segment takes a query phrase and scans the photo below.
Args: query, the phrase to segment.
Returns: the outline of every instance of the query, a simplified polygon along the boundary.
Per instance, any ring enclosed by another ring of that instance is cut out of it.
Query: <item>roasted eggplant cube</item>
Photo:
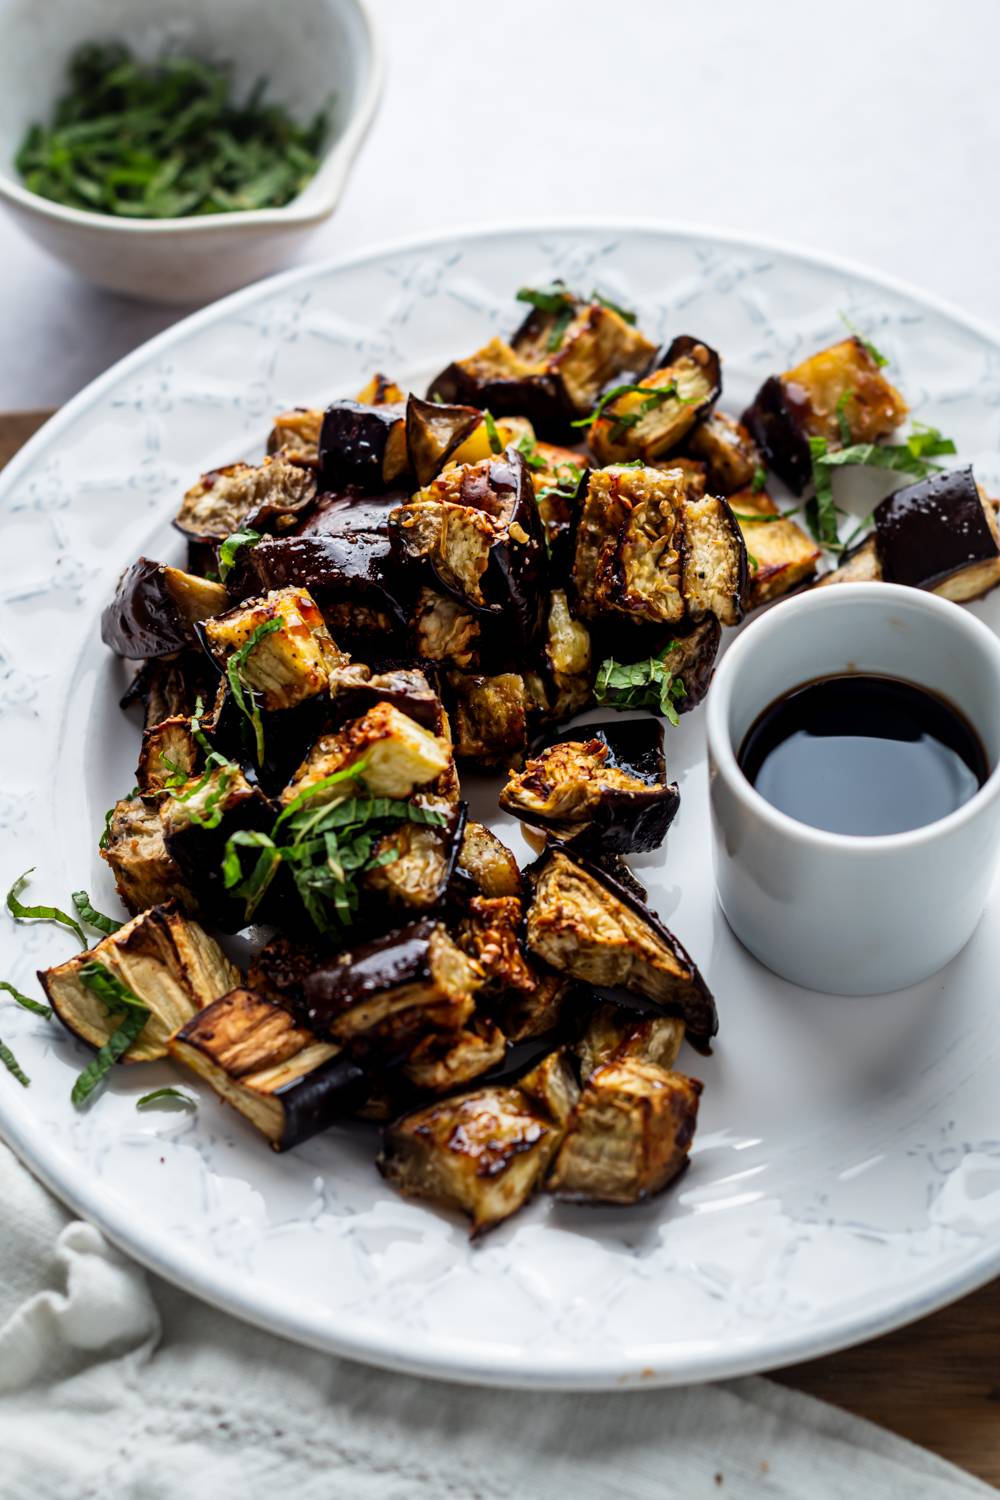
[[[188,716],[175,715],[144,731],[136,776],[137,787],[143,796],[155,796],[163,792],[168,785],[176,783],[176,776],[191,777],[198,759],[198,748]]]
[[[406,403],[405,432],[410,468],[419,486],[427,486],[461,445],[482,422],[482,413],[474,406],[456,406],[424,401],[411,394]]]
[[[752,609],[782,597],[800,586],[812,577],[822,556],[821,550],[797,522],[781,515],[777,506],[767,493],[746,489],[730,496],[730,504],[738,523],[746,545],[750,573],[747,607]]]
[[[303,987],[306,977],[322,963],[327,955],[324,950],[311,944],[292,939],[286,934],[278,932],[258,949],[251,961],[247,976],[248,985],[265,997],[287,1007],[298,1018],[305,1014]]]
[[[541,435],[557,439],[573,436],[570,424],[573,414],[562,379],[542,371],[533,363],[522,358],[502,339],[495,337],[471,356],[451,363],[431,381],[427,391],[429,399],[457,405],[465,404],[488,410],[496,417],[525,415]]]
[[[500,618],[514,651],[531,646],[543,633],[548,577],[544,532],[524,456],[510,446],[502,456],[475,465],[451,467],[416,495],[411,503],[395,512],[390,523],[394,544],[408,564],[427,570],[440,588],[471,610]]]
[[[223,865],[227,841],[234,833],[248,831],[268,833],[274,821],[274,808],[258,786],[250,784],[239,767],[231,763],[212,770],[164,800],[159,811],[167,850],[180,872],[185,886],[192,893],[199,912],[226,932],[236,932],[246,926],[245,901],[229,893],[224,884]],[[270,908],[265,897],[255,920],[267,921]]]
[[[169,901],[138,915],[93,948],[39,974],[39,979],[56,1015],[71,1032],[93,1047],[102,1048],[119,1026],[125,1006],[115,1012],[80,976],[89,964],[99,964],[126,987],[150,1013],[144,1027],[123,1058],[126,1063],[154,1061],[166,1055],[168,1038],[206,1005],[239,984],[239,973],[217,944],[196,922],[181,916]]]
[[[371,1086],[362,1068],[333,1043],[322,1041],[296,1023],[290,1012],[248,989],[236,988],[194,1016],[167,1044],[170,1055],[196,1073],[264,1135],[275,1151],[284,1151],[314,1136],[338,1119],[354,1113],[366,1100]]]
[[[520,872],[514,855],[497,836],[482,824],[470,820],[465,824],[456,872],[456,885],[470,888],[472,892],[489,898],[521,896],[523,888]]]
[[[453,597],[424,586],[419,592],[412,622],[413,637],[418,656],[424,661],[449,663],[461,669],[478,666],[482,619]]]
[[[430,732],[387,702],[379,702],[359,719],[348,724],[336,732],[319,737],[280,798],[285,805],[326,778],[364,761],[358,778],[372,795],[404,799],[442,775],[451,765],[451,748],[445,739]],[[330,789],[330,796],[342,794],[343,786],[337,785]]]
[[[416,1089],[435,1094],[449,1093],[485,1075],[502,1063],[507,1051],[506,1039],[498,1026],[490,1020],[478,1019],[470,1027],[453,1034],[432,1032],[418,1041],[401,1068],[402,1076]]]
[[[436,909],[443,900],[453,875],[460,848],[465,818],[465,805],[461,804],[449,811],[447,825],[431,825],[406,822],[392,829],[376,841],[373,856],[389,861],[366,871],[361,882],[365,890],[380,898],[402,914],[414,915]]]
[[[331,675],[331,722],[341,725],[359,717],[380,703],[388,704],[430,732],[442,737],[446,736],[442,703],[426,672],[417,667],[395,667],[373,674],[359,664],[350,664],[359,669],[356,674],[349,671]]]
[[[478,1235],[509,1217],[525,1203],[540,1184],[562,1136],[563,1127],[552,1119],[545,1108],[515,1087],[483,1087],[406,1115],[385,1130],[383,1150],[377,1162],[380,1171],[404,1196],[437,1202],[464,1212],[472,1221],[472,1233]]]
[[[735,625],[742,619],[744,602],[748,589],[748,559],[746,546],[729,504],[722,498],[707,496],[696,499],[686,499],[683,506],[684,548],[682,574],[684,596],[690,616],[696,619],[711,613],[724,625]]]
[[[547,1190],[562,1199],[575,1202],[629,1205],[643,1201],[665,1188],[686,1167],[697,1120],[701,1083],[653,1064],[629,1059],[600,1066],[587,1079],[546,1184]]]
[[[661,1011],[681,1016],[691,1037],[707,1041],[718,1029],[714,1001],[697,968],[678,940],[640,899],[606,869],[578,854],[571,856],[558,846],[550,846],[527,872],[535,890],[527,912],[526,939],[528,950],[558,972],[589,984],[613,1000],[619,994],[639,996]]]
[[[575,1044],[574,1049],[579,1065],[581,1077],[585,1080],[600,1066],[608,1062],[633,1059],[671,1069],[679,1054],[684,1038],[684,1025],[680,1018],[660,1015],[641,1015],[620,1005],[604,1002],[595,1006],[584,1031]]]
[[[572,576],[575,612],[587,620],[618,614],[657,624],[673,624],[684,618],[686,607],[683,591],[683,506],[688,493],[682,476],[677,472],[617,466],[592,472],[578,520]]]
[[[517,764],[527,747],[527,720],[529,701],[525,679],[517,673],[503,673],[492,677],[453,671],[447,679],[451,694],[451,718],[454,736],[454,751],[457,759],[491,766]]]
[[[579,1083],[565,1047],[558,1047],[518,1079],[518,1086],[528,1098],[542,1105],[549,1116],[561,1126],[567,1125],[581,1092]]]
[[[484,976],[483,995],[502,995],[510,990],[529,991],[536,987],[536,976],[522,949],[523,909],[521,900],[516,896],[488,898],[476,896],[469,899],[457,931],[457,940],[464,951],[476,961]]]
[[[407,399],[402,388],[382,372],[375,372],[358,393],[355,398],[358,404],[376,406],[402,403]]]
[[[199,698],[208,702],[216,691],[218,680],[217,671],[199,644],[168,658],[154,658],[144,662],[135,674],[119,702],[124,711],[139,703],[143,705],[143,728],[151,728],[174,716],[189,716],[194,713]]]
[[[267,453],[271,455],[280,454],[289,461],[314,468],[317,464],[320,433],[324,414],[320,408],[293,408],[277,415],[267,441]]]
[[[688,631],[673,636],[668,657],[668,664],[672,675],[684,683],[686,694],[675,702],[680,714],[689,712],[703,701],[710,684],[721,638],[721,629],[718,619],[710,614]]]
[[[870,443],[891,435],[904,419],[908,409],[899,392],[886,379],[868,346],[860,338],[852,337],[829,346],[783,374],[767,379],[741,419],[773,469],[796,494],[801,494],[811,477],[809,437],[821,437],[834,446],[842,442],[841,423],[846,422],[849,443]]]
[[[320,484],[325,489],[338,490],[347,485],[355,485],[364,490],[380,491],[392,486],[408,471],[409,460],[407,452],[405,406],[401,404],[365,406],[357,402],[344,400],[332,404],[324,415],[319,444]]]
[[[750,487],[756,472],[762,465],[761,455],[748,430],[743,424],[716,410],[691,433],[688,447],[692,456],[704,464],[708,492],[726,497]]]
[[[459,1030],[472,1014],[475,993],[482,981],[478,966],[458,949],[441,923],[426,918],[340,954],[317,968],[303,983],[306,1022],[321,1034],[343,1042],[355,1040],[379,1025],[407,1012],[434,1013],[435,1021],[444,1016],[451,1025],[437,1028]]]
[[[993,505],[981,495],[969,467],[932,475],[889,495],[875,510],[875,535],[882,580],[926,589],[958,603],[984,596],[1000,582],[1000,542]]]
[[[185,912],[196,914],[197,902],[193,893],[187,889],[180,869],[167,850],[159,807],[146,805],[138,796],[118,801],[113,809],[101,855],[111,868],[119,897],[128,912],[135,916],[152,906],[174,899]]]
[[[256,632],[261,632],[239,670],[242,685],[259,694],[264,710],[286,710],[328,689],[330,669],[341,660],[316,603],[307,589],[291,587],[273,591],[205,621],[203,629],[207,649],[223,669],[232,655],[247,646]]]
[[[589,706],[593,695],[593,669],[590,633],[585,623],[574,616],[565,589],[552,589],[550,594],[545,646],[545,664],[551,689],[553,717],[558,721],[567,719]]]
[[[174,522],[175,527],[191,539],[203,542],[220,542],[240,528],[279,529],[292,523],[296,515],[312,503],[316,493],[316,478],[311,471],[282,454],[274,454],[257,466],[240,462],[204,474],[186,494]]]
[[[546,374],[557,376],[562,383],[569,405],[577,416],[586,416],[595,404],[603,388],[622,373],[647,368],[656,352],[655,346],[616,311],[597,302],[577,303],[570,323],[560,330],[557,325],[560,313],[534,310],[512,338],[512,348],[517,355]]]
[[[228,606],[228,593],[222,585],[143,557],[137,560],[119,579],[114,598],[102,613],[101,632],[103,643],[120,656],[137,660],[167,655],[193,644],[196,639],[195,625]]]
[[[882,582],[882,571],[874,533],[872,533],[841,556],[835,569],[817,580],[816,587],[832,584],[860,582]]]
[[[500,806],[530,825],[551,832],[560,838],[592,842],[600,849],[619,853],[647,852],[660,846],[681,802],[676,784],[667,783],[661,724],[651,719],[586,727],[579,737],[565,738],[530,758],[521,772],[511,774],[499,797]]]
[[[679,446],[691,430],[709,415],[721,391],[721,365],[717,352],[704,343],[687,335],[675,338],[667,350],[655,357],[654,367],[636,383],[639,389],[626,391],[609,402],[589,428],[588,443],[599,463],[605,465],[641,461],[645,464],[664,457]]]

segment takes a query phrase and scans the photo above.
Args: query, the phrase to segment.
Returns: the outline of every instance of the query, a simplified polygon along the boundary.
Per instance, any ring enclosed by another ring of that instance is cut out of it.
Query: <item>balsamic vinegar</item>
[[[868,836],[898,833],[925,826],[953,812],[971,798],[988,777],[990,769],[979,737],[963,715],[942,697],[908,682],[875,675],[856,673],[825,677],[799,686],[764,709],[746,734],[737,757],[741,768],[754,787],[776,808],[805,824],[835,833]]]

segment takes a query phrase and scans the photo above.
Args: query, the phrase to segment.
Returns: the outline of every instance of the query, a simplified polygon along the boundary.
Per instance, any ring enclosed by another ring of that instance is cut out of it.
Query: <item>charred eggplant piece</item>
[[[816,587],[847,582],[877,582],[882,580],[881,566],[874,532],[840,557],[837,568],[817,580]]]
[[[593,668],[590,633],[586,625],[573,615],[565,590],[553,589],[550,593],[544,653],[547,679],[551,692],[552,715],[558,721],[568,719],[591,704],[593,693]]]
[[[784,596],[812,578],[823,553],[798,523],[787,517],[781,517],[778,508],[767,493],[746,489],[730,496],[730,502],[746,544],[750,570],[748,608],[753,609]]]
[[[364,760],[364,767],[360,778],[372,796],[404,798],[441,776],[451,765],[451,748],[443,738],[431,733],[389,703],[380,701],[363,716],[334,733],[320,736],[282,795],[282,801],[285,805],[326,778]],[[343,787],[331,787],[331,795],[339,794]]]
[[[117,893],[127,911],[135,915],[173,898],[186,913],[195,914],[197,905],[194,895],[185,886],[181,871],[167,849],[158,806],[147,806],[138,796],[117,802],[112,813],[105,842],[100,852],[115,876]]]
[[[155,797],[176,781],[178,774],[189,779],[195,768],[198,757],[198,747],[192,731],[190,716],[174,715],[144,731],[136,776],[137,787],[143,797]]]
[[[502,1030],[491,1021],[478,1019],[470,1027],[453,1034],[432,1033],[420,1039],[401,1068],[401,1074],[416,1089],[435,1094],[448,1093],[482,1077],[503,1062],[508,1048]]]
[[[452,362],[431,381],[428,390],[429,400],[488,409],[496,417],[525,415],[538,431],[553,438],[572,437],[571,420],[574,414],[563,383],[558,376],[541,371],[531,362],[522,358],[502,339],[495,337],[468,358]]]
[[[193,643],[196,638],[195,625],[228,606],[228,594],[223,586],[167,565],[141,557],[119,579],[114,598],[102,613],[101,632],[104,643],[118,655],[133,659],[153,658],[173,653]]]
[[[585,1080],[600,1066],[608,1062],[632,1059],[670,1070],[678,1057],[684,1038],[684,1025],[680,1018],[660,1015],[643,1016],[617,1005],[603,1002],[595,1006],[584,1032],[573,1047],[579,1063],[581,1077]]]
[[[605,386],[623,372],[647,368],[656,353],[655,346],[615,310],[597,302],[586,303],[568,296],[566,310],[573,314],[566,324],[564,311],[532,310],[512,339],[512,347],[516,355],[541,372],[558,378],[569,406],[578,417],[588,414]]]
[[[721,627],[715,615],[709,615],[684,634],[673,634],[669,658],[670,671],[674,677],[680,679],[685,684],[685,695],[675,703],[679,713],[689,712],[703,701],[710,684],[721,638]]]
[[[624,615],[642,623],[667,625],[713,613],[724,625],[739,622],[747,579],[746,547],[726,500],[692,495],[685,475],[681,469],[655,470],[648,467],[617,466],[592,472],[578,523],[572,574],[577,612],[587,620]]]
[[[386,857],[390,861],[368,871],[362,878],[363,889],[379,897],[403,915],[432,911],[442,903],[452,878],[461,846],[466,814],[465,804],[451,808],[446,825],[431,825],[404,823],[384,834],[375,844],[374,855]]]
[[[547,1182],[547,1191],[567,1201],[629,1205],[641,1202],[665,1188],[686,1166],[695,1129],[702,1085],[696,1080],[666,1070],[654,1064],[628,1059],[600,1065],[587,1079]]]
[[[589,984],[606,998],[638,996],[666,1014],[681,1015],[690,1036],[705,1043],[715,1034],[718,1024],[714,1001],[696,966],[677,939],[642,901],[603,867],[577,853],[572,856],[560,846],[551,845],[527,872],[535,891],[527,913],[526,938],[528,949],[556,971]]]
[[[458,949],[441,923],[426,918],[336,956],[311,973],[302,984],[307,1021],[319,1034],[344,1042],[357,1039],[380,1024],[408,1011],[430,1017],[438,1030],[459,1030],[472,1015],[474,995],[482,980],[478,967]]]
[[[515,1086],[488,1086],[434,1104],[402,1118],[387,1128],[377,1165],[385,1178],[407,1197],[430,1200],[458,1209],[472,1219],[472,1234],[477,1236],[510,1216],[525,1203],[540,1184],[562,1137],[564,1126],[552,1118],[545,1107]]]
[[[693,431],[688,445],[691,455],[705,466],[706,483],[709,492],[726,497],[750,487],[756,472],[762,465],[761,455],[748,430],[743,424],[716,410]]]
[[[517,1043],[548,1034],[558,1026],[567,1008],[574,987],[571,982],[530,962],[523,951],[522,942],[524,923],[522,902],[517,896],[475,897],[468,900],[457,929],[457,941],[464,951],[476,961],[485,976],[480,1003],[497,1021],[508,1040]]]
[[[829,346],[783,374],[768,378],[741,419],[773,469],[796,494],[801,494],[811,477],[809,438],[815,435],[838,447],[841,441],[841,421],[846,422],[849,443],[871,443],[890,435],[905,418],[908,409],[899,392],[886,379],[868,346],[860,338],[852,337]]]
[[[455,883],[457,888],[469,888],[473,893],[490,898],[521,896],[523,888],[519,867],[513,853],[487,828],[478,822],[470,821],[465,824],[457,865]]]
[[[326,952],[311,944],[291,939],[287,934],[277,933],[258,949],[249,966],[247,981],[250,988],[290,1010],[298,1018],[306,1015],[303,991],[304,980],[326,959]]]
[[[367,1099],[371,1087],[363,1069],[333,1043],[321,1041],[296,1023],[290,1012],[246,988],[236,988],[198,1013],[166,1044],[171,1056],[188,1067],[264,1135],[276,1152],[288,1150],[356,1111]]]
[[[1000,583],[1000,544],[996,516],[990,502],[979,492],[970,467],[932,475],[892,493],[875,509],[875,538],[882,580],[926,589],[958,603],[981,597]]]
[[[86,983],[80,972],[90,964],[99,964],[126,987],[151,1013],[141,1032],[123,1057],[123,1062],[152,1062],[166,1056],[168,1038],[205,1006],[238,984],[240,975],[216,943],[196,922],[181,916],[170,901],[139,914],[93,948],[37,975],[53,1009],[66,1028],[96,1049],[106,1044],[121,1020]]]
[[[316,492],[315,474],[282,454],[274,454],[257,466],[240,462],[204,474],[186,494],[174,522],[176,528],[195,542],[220,542],[240,528],[279,529],[293,524],[295,517],[314,500]]]
[[[120,708],[127,709],[138,703],[142,703],[144,714],[144,728],[151,728],[172,717],[181,716],[189,717],[195,710],[198,698],[208,702],[217,688],[217,672],[199,645],[167,659],[155,658],[145,662],[136,673],[120,701]]]
[[[238,766],[229,763],[192,782],[165,800],[159,811],[166,849],[196,902],[199,912],[225,932],[236,932],[246,926],[245,902],[229,894],[224,885],[222,866],[227,841],[232,834],[243,831],[268,832],[274,821],[274,808],[257,785],[252,787]],[[266,897],[256,920],[267,921],[270,908]]]
[[[448,674],[447,680],[451,695],[450,710],[454,736],[455,758],[490,766],[518,763],[527,746],[527,728],[530,700],[524,677],[516,673],[503,673],[492,677],[453,671]]]
[[[431,733],[444,736],[443,705],[423,669],[407,667],[394,667],[370,676],[364,667],[355,679],[346,676],[340,682],[335,674],[331,681],[332,703],[329,717],[332,724],[339,726],[366,713],[380,703],[387,703]]]
[[[289,462],[314,468],[317,464],[319,441],[324,412],[320,409],[312,408],[294,408],[281,413],[276,417],[267,441],[267,455],[281,454]]]
[[[393,486],[407,473],[409,462],[407,450],[405,408],[404,404],[363,405],[357,402],[344,400],[330,405],[324,416],[319,443],[320,484],[324,489],[337,491],[353,485],[363,490],[377,492]]]
[[[401,387],[380,371],[375,373],[355,397],[358,404],[376,406],[403,403],[406,397]]]
[[[524,457],[510,446],[501,457],[475,465],[452,467],[416,495],[411,503],[395,511],[389,524],[395,548],[408,563],[430,571],[438,586],[472,611],[501,619],[513,653],[531,646],[542,634],[548,577],[544,533]]]
[[[563,737],[531,758],[520,773],[512,773],[499,796],[500,807],[532,826],[551,832],[560,839],[593,844],[605,852],[648,852],[660,846],[681,802],[676,784],[667,782],[661,723],[651,719],[602,723]]]
[[[417,653],[422,660],[449,664],[465,669],[479,665],[482,617],[474,613],[453,597],[424,586],[419,592],[412,623],[412,630]]]
[[[654,357],[652,368],[635,383],[640,389],[625,392],[609,402],[589,428],[588,443],[600,465],[628,463],[638,459],[647,464],[663,458],[677,448],[692,429],[709,415],[721,391],[721,362],[715,350],[698,339],[686,335],[675,338],[667,349]]]
[[[461,445],[482,422],[482,413],[473,406],[456,406],[424,401],[411,394],[406,402],[405,433],[410,469],[420,487],[428,485]]]
[[[518,1086],[528,1098],[543,1106],[547,1114],[561,1126],[566,1126],[579,1099],[581,1090],[565,1047],[560,1047],[548,1054],[518,1080]]]
[[[249,655],[241,662],[240,675],[243,686],[259,694],[262,708],[272,711],[289,709],[327,690],[330,671],[342,661],[315,602],[306,588],[287,587],[244,602],[237,607],[206,620],[202,628],[205,646],[222,670],[233,655],[255,641]]]

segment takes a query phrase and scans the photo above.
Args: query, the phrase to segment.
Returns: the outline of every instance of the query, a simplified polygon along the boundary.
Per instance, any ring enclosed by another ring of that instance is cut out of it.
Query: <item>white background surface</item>
[[[371,0],[386,41],[387,78],[382,107],[358,158],[340,208],[304,251],[309,259],[342,254],[399,235],[460,225],[607,213],[688,221],[775,238],[858,259],[935,292],[1000,326],[1000,284],[995,233],[1000,114],[995,97],[1000,8],[996,0],[838,0],[834,5],[805,5],[792,0],[496,0]],[[0,410],[58,405],[129,349],[181,316],[184,310],[132,303],[76,281],[0,218]],[[291,23],[296,0],[284,0]]]

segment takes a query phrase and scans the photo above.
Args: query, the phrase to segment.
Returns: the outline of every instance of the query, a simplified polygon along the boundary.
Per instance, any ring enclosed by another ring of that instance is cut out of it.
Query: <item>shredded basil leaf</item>
[[[844,390],[836,402],[835,413],[842,444],[846,447],[852,442],[852,434],[850,424],[846,414],[846,406],[854,397],[854,390]]]
[[[148,1007],[109,969],[98,960],[92,960],[80,967],[79,976],[83,983],[96,994],[110,1012],[124,1008],[131,1009],[141,1009],[148,1015]]]
[[[546,459],[537,453],[537,442],[530,433],[526,432],[521,435],[516,445],[517,450],[524,458],[526,463],[530,469],[538,471],[546,469],[547,465]]]
[[[138,1038],[151,1013],[144,1006],[126,1012],[115,1031],[76,1080],[71,1091],[71,1102],[79,1109],[85,1104],[108,1073]]]
[[[516,299],[529,304],[539,311],[552,316],[554,320],[546,344],[547,352],[556,352],[561,346],[566,330],[576,314],[576,300],[561,283],[554,283],[551,287],[542,289],[520,288],[516,294]]]
[[[175,1103],[192,1110],[196,1110],[198,1106],[197,1100],[177,1087],[171,1086],[164,1086],[141,1096],[136,1102],[136,1110],[144,1110],[160,1103],[169,1104]]]
[[[46,1019],[51,1018],[52,1012],[51,1008],[17,990],[13,985],[6,981],[0,981],[0,990],[9,993],[17,1004],[22,1008]]]
[[[672,398],[684,404],[699,404],[700,397],[685,398],[680,395],[675,381],[670,381],[666,386],[658,388],[635,384],[624,384],[613,387],[602,396],[589,416],[573,421],[570,425],[575,428],[588,428],[603,417],[605,409],[609,403],[626,394],[641,394],[647,398],[641,403],[636,411],[615,415],[611,436],[616,441],[615,433],[620,429],[624,431],[638,423],[644,415],[668,398]]]
[[[671,642],[660,657],[653,657],[633,663],[619,663],[613,657],[602,661],[595,679],[594,692],[596,703],[621,710],[635,708],[650,708],[657,710],[675,726],[680,723],[676,703],[686,696],[686,686],[681,678],[673,676],[668,667],[667,658],[676,647],[676,642]]]
[[[88,893],[83,890],[72,893],[72,902],[82,921],[102,932],[109,935],[119,930],[124,924],[99,912],[92,906]]]
[[[8,909],[17,920],[33,920],[48,921],[59,924],[74,932],[85,950],[90,946],[89,942],[80,925],[69,915],[57,908],[46,905],[25,905],[19,899],[20,894],[27,882],[35,867],[31,867],[14,881],[7,893],[6,902]]]
[[[218,551],[218,568],[220,581],[225,581],[235,566],[237,553],[244,548],[254,546],[262,540],[263,534],[250,528],[232,532],[220,545]]]
[[[766,471],[763,467],[758,465],[754,470],[750,487],[752,494],[757,494],[765,489],[767,481],[767,476]]]
[[[504,445],[495,421],[489,410],[483,409],[483,420],[490,448],[493,454],[498,455],[502,453]]]
[[[636,312],[625,309],[595,290],[591,294],[591,300],[596,302],[615,313],[631,326],[635,326],[637,319]]]
[[[262,764],[264,756],[264,734],[260,708],[253,690],[245,684],[241,675],[248,658],[259,643],[267,636],[281,629],[281,619],[271,618],[256,627],[246,642],[228,660],[226,670],[229,686],[237,706],[251,724],[254,732],[257,764]]]
[[[845,313],[841,311],[839,315],[845,326],[852,335],[860,341],[878,368],[885,368],[889,363],[888,358],[883,355],[872,342],[863,335]]]
[[[30,1079],[23,1071],[11,1049],[0,1041],[0,1060],[11,1075],[26,1088],[30,1085]]]
[[[824,461],[829,457],[826,438],[815,436],[809,438],[809,443],[814,491],[814,496],[806,503],[805,512],[807,523],[815,540],[830,550],[840,550],[838,535],[837,510],[832,496],[832,477]]]
[[[915,434],[916,447],[911,447],[909,438],[902,444],[858,444],[817,454],[814,458],[814,478],[816,465],[824,469],[855,466],[879,468],[906,474],[916,478],[922,478],[941,469],[941,465],[932,463],[924,455],[928,452],[940,453],[955,452],[954,444],[944,447],[950,440],[942,439],[938,433],[922,448],[919,434]],[[810,446],[816,442],[825,442],[825,439],[810,439]]]

